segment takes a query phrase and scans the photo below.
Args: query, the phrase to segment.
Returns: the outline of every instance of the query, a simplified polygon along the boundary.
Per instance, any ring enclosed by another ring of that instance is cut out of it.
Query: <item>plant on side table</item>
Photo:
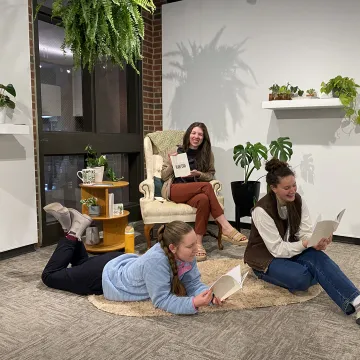
[[[8,96],[10,95],[14,97],[15,99],[16,95],[16,91],[13,85],[11,84],[6,85],[0,84],[0,123],[5,123],[6,115],[6,110],[7,108],[14,109],[15,107],[15,102]]]
[[[97,203],[97,198],[95,197],[91,197],[84,199],[80,200],[80,203],[88,207],[88,211],[90,216],[99,216],[100,214],[100,207]]]
[[[333,97],[339,98],[344,108],[345,112],[345,116],[351,120],[356,124],[360,124],[360,110],[357,110],[356,104],[356,100],[358,93],[357,89],[360,85],[357,84],[353,78],[338,76],[331,79],[326,83],[324,82],[321,83],[321,92],[327,94],[332,93]]]
[[[91,145],[89,144],[85,147],[86,155],[86,160],[85,160],[88,168],[95,168],[96,171],[101,171],[101,175],[99,175],[99,181],[95,180],[95,182],[99,182],[102,181],[104,173],[105,171],[107,177],[110,181],[115,182],[119,181],[123,179],[123,177],[117,177],[114,171],[110,166],[109,168],[108,162],[106,158],[106,155],[103,155],[97,156],[97,151],[93,149]]]
[[[236,220],[238,225],[240,217],[246,216],[250,216],[251,209],[258,200],[260,191],[260,183],[258,180],[254,181],[249,181],[250,177],[254,170],[258,170],[261,168],[263,160],[268,160],[268,154],[283,161],[289,161],[293,153],[292,148],[292,143],[288,137],[280,137],[276,140],[271,141],[269,148],[259,142],[255,144],[248,142],[244,145],[240,144],[235,146],[233,150],[233,159],[236,165],[240,165],[245,171],[245,177],[243,181],[237,181],[231,182],[232,195],[236,206]]]

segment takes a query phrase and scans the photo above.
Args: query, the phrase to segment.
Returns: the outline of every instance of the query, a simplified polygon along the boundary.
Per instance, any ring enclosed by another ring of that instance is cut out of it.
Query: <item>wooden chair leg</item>
[[[219,231],[218,229],[218,234],[217,238],[218,242],[218,246],[219,250],[223,250],[222,237],[222,228],[220,224],[216,221],[216,223],[218,227]]]
[[[144,234],[146,238],[147,242],[147,248],[150,249],[151,245],[151,235],[150,233],[154,226],[154,224],[144,224]]]

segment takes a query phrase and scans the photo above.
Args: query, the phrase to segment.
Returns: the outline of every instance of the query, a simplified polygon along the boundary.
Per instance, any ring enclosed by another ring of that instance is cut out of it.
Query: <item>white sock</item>
[[[360,295],[359,295],[351,302],[353,306],[354,306],[357,311],[359,311],[360,309]]]

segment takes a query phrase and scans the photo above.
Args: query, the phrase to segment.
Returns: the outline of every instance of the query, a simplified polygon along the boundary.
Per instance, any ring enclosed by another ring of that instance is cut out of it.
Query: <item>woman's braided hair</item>
[[[186,296],[186,291],[184,286],[181,282],[178,275],[178,270],[175,257],[173,253],[169,250],[170,243],[176,246],[180,244],[182,237],[192,231],[192,227],[186,223],[179,221],[174,221],[160,227],[158,231],[158,240],[163,250],[168,258],[172,271],[173,275],[172,284],[172,293],[179,296]]]

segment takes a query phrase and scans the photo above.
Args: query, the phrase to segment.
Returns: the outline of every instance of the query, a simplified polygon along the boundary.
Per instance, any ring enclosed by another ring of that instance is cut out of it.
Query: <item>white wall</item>
[[[360,199],[359,177],[360,129],[341,122],[340,112],[330,111],[296,113],[296,119],[293,112],[288,112],[279,120],[271,110],[262,110],[261,102],[267,99],[269,86],[275,82],[283,84],[288,81],[304,89],[313,88],[319,91],[321,82],[337,75],[353,77],[360,83],[359,45],[360,24],[357,17],[360,12],[360,1],[352,0],[304,0],[300,1],[278,0],[186,0],[163,6],[163,104],[164,128],[185,128],[194,121],[204,121],[210,130],[218,179],[224,183],[226,215],[230,220],[234,220],[234,206],[229,182],[243,179],[243,170],[235,166],[232,159],[233,146],[240,143],[261,141],[266,144],[280,136],[289,136],[293,142],[294,155],[291,162],[297,173],[299,191],[307,201],[313,220],[317,219],[320,215],[334,217],[343,207],[347,209],[337,234],[347,236],[360,237],[360,220],[358,210]],[[262,170],[252,174],[255,180],[266,173]],[[264,181],[261,192],[265,192]]]
[[[37,219],[35,187],[34,143],[32,133],[31,86],[28,11],[28,0],[0,0],[0,47],[1,51],[0,62],[0,83],[6,84],[12,83],[17,91],[16,108],[14,112],[8,112],[7,122],[30,125],[30,135],[0,135],[0,252],[31,244],[37,243]]]

